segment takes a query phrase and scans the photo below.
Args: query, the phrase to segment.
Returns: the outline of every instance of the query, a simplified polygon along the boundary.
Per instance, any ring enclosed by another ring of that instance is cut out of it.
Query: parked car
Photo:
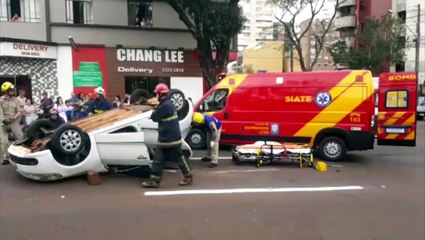
[[[28,127],[25,139],[13,143],[8,150],[12,164],[21,175],[27,178],[38,181],[51,181],[84,174],[89,171],[104,172],[110,171],[112,167],[129,168],[140,167],[149,168],[154,157],[154,150],[156,146],[158,133],[157,131],[158,125],[149,118],[158,100],[153,99],[147,100],[143,97],[144,91],[137,90],[132,95],[131,99],[132,105],[108,111],[65,124],[54,130],[47,119],[41,119],[36,121]],[[182,92],[178,90],[172,90],[171,97],[176,105],[178,112],[182,137],[184,139],[190,130],[193,107],[190,101],[186,100]],[[183,140],[182,150],[186,158],[191,158],[192,151],[188,144]]]
[[[425,97],[423,96],[422,96],[418,98],[417,113],[417,119],[419,120],[423,120],[425,116]]]

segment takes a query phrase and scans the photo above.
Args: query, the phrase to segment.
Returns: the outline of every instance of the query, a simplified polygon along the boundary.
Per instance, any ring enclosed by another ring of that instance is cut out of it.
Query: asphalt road
[[[419,124],[417,147],[377,147],[372,151],[350,153],[346,161],[334,164],[326,173],[307,168],[300,169],[295,165],[265,166],[257,169],[251,165],[235,166],[228,159],[219,161],[220,166],[209,170],[201,161],[192,161],[195,175],[194,185],[189,187],[177,187],[181,175],[177,172],[166,172],[161,189],[150,191],[141,188],[141,179],[122,175],[102,176],[102,184],[96,186],[88,185],[83,177],[50,183],[38,183],[27,180],[15,173],[11,166],[0,166],[0,240],[53,239],[103,239],[107,240],[122,239],[204,239],[285,239],[390,240],[425,240],[425,198],[424,121]],[[328,191],[320,187],[343,187],[353,187],[354,190]],[[178,190],[205,190],[185,195],[151,195],[156,194],[183,194]],[[225,194],[230,189],[260,192]],[[221,151],[221,157],[229,157],[231,152]],[[223,193],[211,194],[211,189]],[[203,152],[196,152],[199,158]]]

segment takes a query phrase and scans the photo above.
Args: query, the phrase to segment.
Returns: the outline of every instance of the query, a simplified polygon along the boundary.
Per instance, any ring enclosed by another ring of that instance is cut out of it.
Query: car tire
[[[72,155],[77,153],[81,151],[84,147],[85,143],[84,132],[78,127],[74,125],[66,124],[61,126],[56,130],[52,136],[51,144],[52,148],[65,155]]]
[[[192,128],[185,139],[185,140],[189,145],[191,148],[192,149],[197,150],[201,150],[206,148],[206,136],[205,132],[201,130],[196,128]]]
[[[171,101],[175,106],[178,112],[182,111],[184,109],[185,105],[188,105],[188,103],[183,92],[177,89],[171,89],[170,98]]]
[[[39,139],[46,137],[45,133],[42,130],[41,132],[41,128],[45,128],[47,130],[52,130],[55,128],[54,127],[53,123],[46,119],[38,119],[33,122],[25,129],[24,133],[26,137],[30,137],[34,140]]]
[[[148,99],[152,98],[152,96],[147,90],[143,89],[135,89],[131,94],[130,98],[130,102],[131,104],[135,104],[139,102],[142,102]]]
[[[322,139],[319,144],[318,149],[320,155],[324,160],[331,161],[340,161],[344,159],[346,155],[347,149],[345,142],[340,138],[338,137],[330,136]]]
[[[184,102],[185,102],[182,109],[181,110],[177,112],[178,116],[178,119],[181,120],[186,118],[189,112],[189,104],[188,100],[185,99]]]

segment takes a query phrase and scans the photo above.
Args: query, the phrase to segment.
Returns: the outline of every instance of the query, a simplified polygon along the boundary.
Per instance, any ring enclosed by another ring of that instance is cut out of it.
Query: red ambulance
[[[345,157],[347,151],[373,149],[376,135],[378,145],[416,146],[416,100],[417,86],[415,73],[386,73],[380,75],[378,91],[374,90],[371,72],[366,70],[353,70],[349,71],[282,73],[248,74],[239,74],[226,76],[204,95],[202,99],[195,105],[195,111],[203,112],[214,116],[222,121],[221,144],[246,144],[258,141],[266,141],[308,143],[312,148],[317,150],[324,159],[336,161],[341,160]],[[193,149],[200,149],[205,147],[205,133],[202,129],[194,127],[186,139]],[[375,94],[378,94],[378,116],[375,116]]]

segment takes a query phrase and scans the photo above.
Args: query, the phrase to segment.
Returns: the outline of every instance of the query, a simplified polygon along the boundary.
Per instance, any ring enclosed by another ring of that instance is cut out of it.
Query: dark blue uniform
[[[112,103],[103,97],[100,97],[96,99],[89,105],[88,113],[92,113],[96,114],[97,113],[101,113],[105,111],[110,110],[113,108],[112,105]]]
[[[191,176],[191,169],[187,161],[183,155],[181,148],[182,143],[179,122],[176,109],[174,105],[167,96],[166,98],[161,99],[158,107],[154,111],[151,116],[151,118],[154,122],[158,122],[158,144],[156,150],[151,172],[153,176],[160,179],[162,178],[164,163],[168,160],[173,160],[177,162],[181,171],[185,177]]]

